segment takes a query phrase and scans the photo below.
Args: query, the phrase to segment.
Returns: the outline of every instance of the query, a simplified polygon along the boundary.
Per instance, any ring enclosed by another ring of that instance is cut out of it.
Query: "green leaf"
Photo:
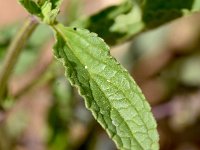
[[[133,5],[131,1],[127,1],[117,6],[112,6],[105,9],[98,13],[91,16],[90,17],[78,20],[72,23],[71,26],[75,26],[82,27],[86,28],[93,32],[98,33],[98,35],[104,39],[108,44],[113,45],[114,45],[119,42],[120,39],[125,36],[125,34],[121,32],[121,33],[117,31],[111,31],[111,27],[114,25],[116,17],[122,14],[125,14],[131,11]]]
[[[57,41],[56,45],[54,47],[54,55],[64,64],[66,71],[66,75],[70,81],[70,83],[79,89],[79,93],[84,97],[87,108],[92,111],[92,113],[95,118],[107,132],[109,135],[115,142],[118,147],[123,150],[156,150],[159,148],[158,143],[158,134],[156,128],[156,123],[151,112],[150,107],[138,86],[126,70],[110,55],[109,48],[102,39],[98,37],[95,33],[90,33],[88,30],[76,28],[66,27],[60,24],[53,27],[56,33]]]
[[[19,0],[19,1],[21,4],[22,5],[25,7],[28,12],[35,15],[39,15],[41,12],[40,6],[33,0]]]
[[[146,1],[143,7],[143,21],[150,27],[155,27],[162,24],[170,21],[179,17],[183,16],[183,10],[185,9],[190,11],[192,8],[194,1],[194,0],[191,0],[183,2],[182,0],[167,0],[169,1],[163,0],[146,0]],[[200,0],[195,0],[197,1],[199,1]]]
[[[52,24],[54,23],[59,12],[59,7],[62,1],[63,0],[19,0],[19,2],[25,7],[28,12],[41,18],[43,22],[48,24]]]
[[[147,30],[155,28],[164,24],[168,22],[193,12],[200,10],[200,0],[191,0],[184,2],[184,4],[182,0],[172,0],[168,1],[164,0],[126,0],[125,2],[119,5],[109,7],[103,10],[98,13],[88,17],[89,18],[81,19],[72,24],[73,27],[75,25],[86,28],[96,33],[106,41],[110,45],[114,45],[125,41],[129,39],[137,34]],[[114,14],[116,15],[109,15]]]
[[[120,33],[124,35],[124,37],[117,41],[123,41],[128,39],[132,36],[144,30],[145,26],[145,23],[142,22],[142,12],[140,6],[139,7],[138,3],[134,3],[133,7],[132,5],[132,9],[129,13],[125,14],[122,14],[116,17],[115,20],[114,24],[110,27],[110,29],[112,32],[116,32]]]
[[[45,2],[42,7],[41,9],[42,11],[43,18],[43,22],[45,22],[47,24],[53,24],[54,23],[57,16],[59,12],[59,9],[57,8],[53,9],[53,4],[48,2]]]
[[[41,11],[43,18],[43,22],[47,24],[53,24],[55,21],[60,9],[59,8],[60,4],[61,5],[62,0],[41,0],[40,7],[41,5]]]
[[[62,1],[63,0],[38,0],[38,4],[41,6],[42,6],[47,2],[51,3],[52,5],[52,9],[58,8],[60,5]]]

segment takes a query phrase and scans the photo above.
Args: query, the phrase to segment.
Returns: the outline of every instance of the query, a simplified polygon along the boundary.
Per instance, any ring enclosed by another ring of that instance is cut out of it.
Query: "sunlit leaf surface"
[[[72,85],[76,86],[79,90],[80,94],[84,97],[87,108],[92,111],[92,113],[95,118],[102,126],[106,130],[109,135],[115,142],[120,149],[127,150],[156,150],[159,148],[158,143],[158,136],[156,128],[156,123],[151,112],[150,107],[140,89],[126,70],[110,55],[109,48],[102,39],[98,37],[95,33],[90,33],[88,30],[68,27],[59,24],[54,26],[55,32],[56,30],[57,42],[54,48],[54,53],[57,58],[62,61],[66,69],[66,74]]]

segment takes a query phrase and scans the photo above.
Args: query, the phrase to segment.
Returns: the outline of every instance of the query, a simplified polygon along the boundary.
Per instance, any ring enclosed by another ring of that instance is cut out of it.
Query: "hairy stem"
[[[4,98],[5,93],[7,84],[10,76],[12,74],[13,68],[14,68],[22,50],[24,46],[35,29],[39,22],[38,21],[34,16],[31,16],[27,18],[27,19],[12,41],[9,47],[8,48],[7,53],[4,60],[2,68],[0,74],[0,100],[1,102]]]

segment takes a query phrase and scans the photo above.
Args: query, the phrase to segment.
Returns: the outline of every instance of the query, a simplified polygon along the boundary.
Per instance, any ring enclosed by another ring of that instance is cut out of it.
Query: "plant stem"
[[[37,26],[39,22],[38,21],[34,16],[31,16],[27,18],[27,19],[12,41],[8,48],[7,53],[4,60],[2,68],[0,74],[0,103],[4,98],[4,97],[8,81],[10,76],[11,76],[13,69],[15,66],[22,50],[24,46],[27,42],[34,30]]]

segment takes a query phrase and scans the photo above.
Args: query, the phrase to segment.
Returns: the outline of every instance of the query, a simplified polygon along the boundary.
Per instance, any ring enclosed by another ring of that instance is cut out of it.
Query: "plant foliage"
[[[71,25],[77,27],[66,27],[60,23],[55,22],[59,11],[61,0],[18,0],[28,12],[39,17],[41,21],[51,26],[55,33],[56,43],[54,47],[54,54],[57,59],[62,62],[65,68],[66,76],[72,85],[76,87],[79,91],[80,95],[84,98],[86,106],[92,113],[95,118],[107,132],[119,148],[123,150],[158,150],[159,146],[158,142],[159,138],[156,128],[157,126],[149,105],[140,89],[129,74],[110,54],[110,49],[104,40],[110,45],[115,45],[120,42],[122,42],[145,30],[152,29],[172,20],[194,11],[200,10],[200,4],[199,0],[193,0],[184,2],[181,0],[172,0],[168,1],[164,0],[126,0],[121,4],[116,6],[112,6],[103,10],[98,13],[79,20],[74,21]],[[90,29],[88,30],[82,28],[84,28]]]
[[[126,0],[125,2],[116,6],[112,6],[105,9],[100,12],[88,17],[75,21],[72,25],[80,26],[88,29],[93,32],[97,33],[101,37],[110,45],[114,45],[125,41],[129,39],[137,34],[150,29],[155,28],[168,22],[185,15],[191,12],[200,11],[200,0],[192,0],[184,2],[180,0],[172,0],[168,1],[164,0]],[[109,15],[114,14],[116,15]]]
[[[79,90],[80,94],[84,97],[87,108],[92,111],[93,114],[96,119],[108,133],[110,137],[114,140],[120,149],[135,149],[139,150],[146,149],[158,149],[158,135],[156,129],[156,123],[150,111],[150,107],[139,88],[124,68],[110,55],[109,48],[102,39],[97,37],[96,33],[90,33],[88,30],[76,28],[66,27],[60,24],[54,27],[57,37],[57,43],[54,48],[54,53],[58,59],[62,61],[66,69],[66,74],[72,85],[76,86]]]

